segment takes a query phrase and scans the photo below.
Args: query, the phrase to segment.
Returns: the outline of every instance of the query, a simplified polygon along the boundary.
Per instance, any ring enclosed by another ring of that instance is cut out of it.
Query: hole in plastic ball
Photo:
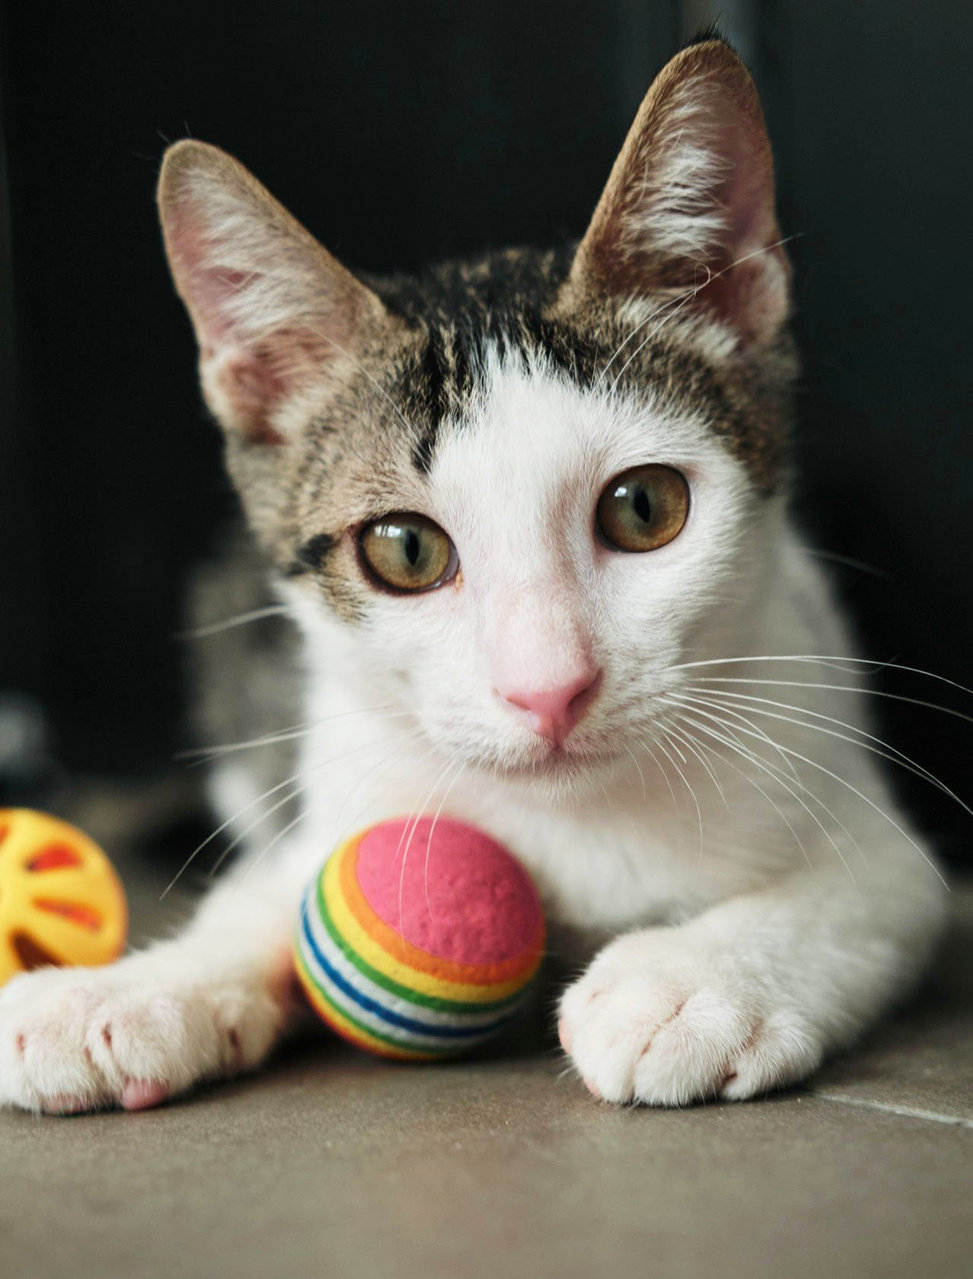
[[[35,969],[51,966],[61,966],[60,961],[27,934],[23,932],[16,932],[11,936],[11,941],[20,963],[24,971],[31,971]]]
[[[36,873],[71,867],[79,867],[82,863],[82,858],[75,850],[66,845],[52,844],[33,857],[27,864],[26,868],[29,872]]]

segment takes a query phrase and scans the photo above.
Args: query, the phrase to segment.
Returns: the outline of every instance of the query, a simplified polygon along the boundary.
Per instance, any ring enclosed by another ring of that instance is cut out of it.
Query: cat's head
[[[342,635],[349,679],[360,678],[415,716],[433,744],[467,762],[511,774],[566,778],[631,752],[650,730],[654,707],[681,658],[710,652],[714,636],[744,635],[758,608],[777,507],[794,363],[785,328],[789,274],[775,217],[772,161],[756,90],[743,64],[723,42],[709,41],[685,49],[658,76],[638,113],[581,244],[568,253],[513,251],[436,269],[417,279],[361,281],[337,263],[233,158],[192,140],[170,148],[160,181],[160,204],[171,270],[197,330],[204,395],[226,433],[228,462],[254,529],[286,578],[311,636]]]

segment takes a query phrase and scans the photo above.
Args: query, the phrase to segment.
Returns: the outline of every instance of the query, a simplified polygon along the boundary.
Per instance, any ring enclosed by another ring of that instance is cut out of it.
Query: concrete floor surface
[[[0,1112],[0,1276],[4,1279],[269,1279],[301,1275],[346,1279],[474,1279],[503,1276],[561,1279],[619,1276],[815,1279],[966,1279],[973,1271],[973,884],[954,891],[954,926],[921,997],[803,1088],[752,1103],[663,1111],[612,1108],[597,1102],[564,1071],[561,1055],[526,1032],[485,1059],[441,1066],[405,1066],[374,1060],[322,1037],[293,1046],[258,1076],[208,1089],[159,1111],[59,1119]],[[131,877],[134,919],[145,927],[157,914],[159,882],[146,872]]]

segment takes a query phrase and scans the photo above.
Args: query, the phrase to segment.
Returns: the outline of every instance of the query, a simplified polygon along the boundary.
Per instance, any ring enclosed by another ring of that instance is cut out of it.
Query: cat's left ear
[[[278,445],[288,442],[288,407],[297,401],[325,397],[355,366],[359,349],[390,319],[382,303],[301,226],[240,163],[216,147],[188,139],[168,148],[160,174],[158,201],[169,262],[178,291],[189,311],[199,344],[201,381],[206,401],[231,438],[241,445]]]
[[[756,88],[746,66],[724,41],[710,40],[685,48],[659,73],[642,104],[574,260],[564,300],[575,304],[590,296],[628,298],[662,294],[727,324],[743,348],[761,345],[773,339],[788,312],[789,270],[776,218],[772,155]]]

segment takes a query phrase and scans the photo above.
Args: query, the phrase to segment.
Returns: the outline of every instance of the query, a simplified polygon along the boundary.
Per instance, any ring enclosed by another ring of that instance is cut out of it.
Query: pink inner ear
[[[202,266],[212,247],[212,240],[207,235],[204,221],[193,199],[185,198],[166,206],[164,221],[168,250],[180,292],[189,307],[197,327],[201,348],[214,347],[229,329],[225,314],[226,299],[240,290],[246,279],[246,273],[228,268],[221,272]]]
[[[283,405],[306,393],[326,394],[328,379],[342,376],[365,324],[381,322],[385,315],[378,299],[343,268],[234,160],[206,144],[186,142],[169,151],[160,179],[159,200],[167,248],[176,284],[193,320],[201,353],[201,377],[208,406],[227,429],[258,443],[280,444],[284,433],[275,426]]]
[[[256,290],[264,276],[258,269],[245,270],[222,259],[235,256],[215,235],[205,215],[205,205],[190,199],[185,199],[171,207],[166,219],[168,247],[181,293],[193,316],[203,353],[232,344],[231,335],[241,328],[242,309],[237,309],[248,290]]]
[[[192,273],[192,303],[199,312],[206,330],[213,342],[225,338],[235,329],[229,302],[244,292],[246,285],[254,280],[253,274],[231,269],[196,269]]]
[[[248,437],[253,443],[272,444],[283,444],[283,437],[270,425],[269,414],[286,393],[286,388],[281,378],[275,374],[272,361],[266,353],[262,356],[259,349],[236,348],[223,354],[215,364],[215,372],[210,375],[220,396],[230,405],[237,420],[244,425]]]
[[[774,225],[772,188],[768,189],[760,168],[760,159],[749,139],[745,125],[720,129],[717,153],[723,157],[727,174],[719,185],[715,198],[726,218],[725,242],[730,250],[729,262],[761,246]]]
[[[272,332],[261,339],[246,336],[236,305],[244,301],[246,291],[259,283],[261,274],[229,267],[202,265],[218,255],[218,247],[207,233],[204,222],[188,201],[179,206],[169,222],[169,241],[182,291],[194,318],[202,354],[204,382],[210,404],[218,416],[227,416],[253,443],[280,444],[283,438],[270,424],[270,416],[289,390],[288,373],[294,373],[300,362],[301,339],[296,333]]]
[[[772,170],[759,145],[764,139],[753,136],[754,123],[743,120],[720,131],[719,152],[727,159],[727,174],[714,197],[727,218],[723,253],[711,264],[715,277],[701,292],[700,301],[739,332],[745,346],[773,335],[786,316],[789,272],[776,221]]]

